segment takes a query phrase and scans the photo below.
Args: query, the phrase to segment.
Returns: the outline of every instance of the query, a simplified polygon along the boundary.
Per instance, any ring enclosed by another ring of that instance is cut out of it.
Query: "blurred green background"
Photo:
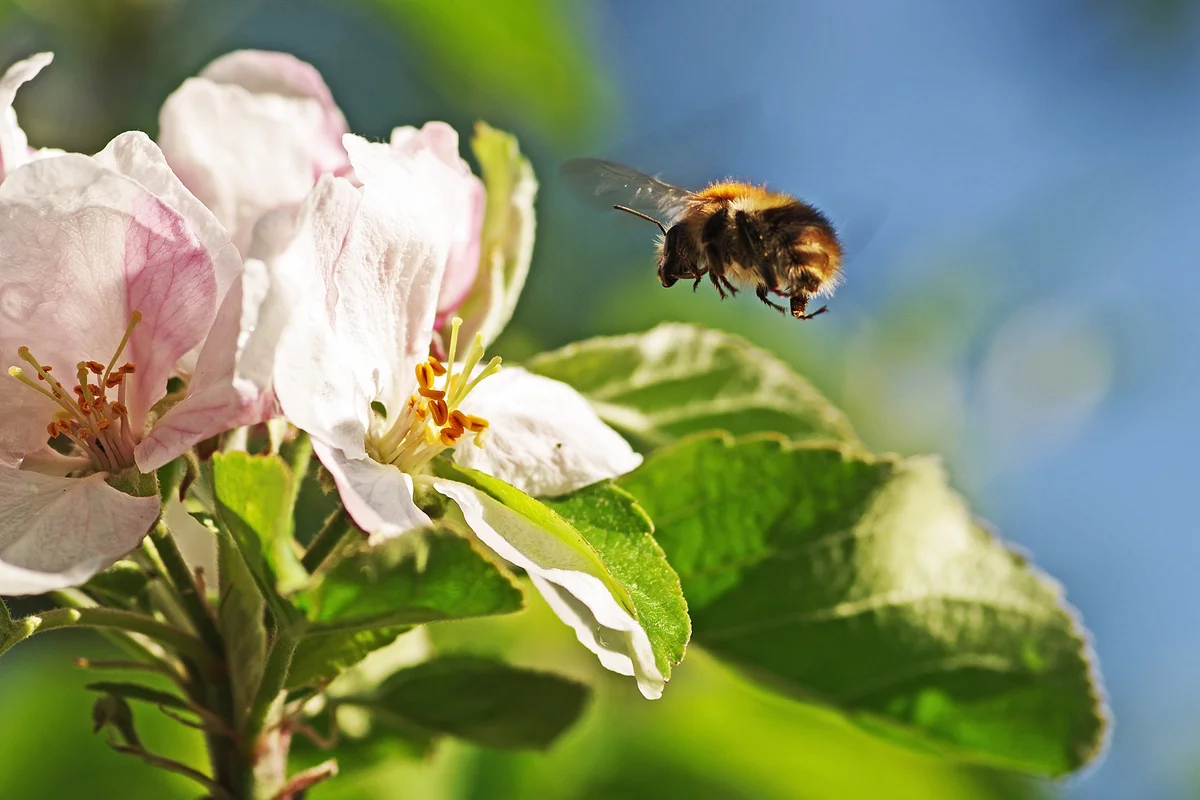
[[[509,620],[434,627],[439,646],[500,652],[519,664],[564,668],[599,688],[586,720],[549,753],[517,755],[449,745],[424,762],[402,757],[312,791],[312,798],[814,798],[1156,798],[1200,795],[1196,718],[1200,708],[1200,613],[1192,578],[1199,551],[1186,500],[1193,491],[1197,370],[1176,358],[1200,338],[1195,312],[1200,164],[1200,13],[1186,0],[1040,3],[1024,0],[984,8],[942,0],[861,3],[575,0],[71,0],[0,0],[0,53],[5,63],[48,48],[57,59],[16,101],[30,143],[92,153],[124,129],[155,131],[158,106],[172,89],[220,53],[242,47],[288,50],[318,66],[357,133],[383,139],[393,126],[443,118],[465,132],[477,118],[517,133],[542,182],[534,266],[516,318],[495,349],[510,361],[586,336],[646,329],[660,320],[700,322],[747,336],[794,364],[849,413],[864,439],[876,450],[942,453],[975,507],[1063,582],[1093,631],[1119,723],[1106,761],[1057,787],[946,763],[878,741],[829,713],[772,696],[694,650],[659,703],[643,702],[630,681],[606,674],[541,605]],[[562,159],[583,154],[619,159],[688,187],[729,175],[769,183],[818,203],[843,228],[848,245],[847,283],[818,322],[800,325],[743,296],[721,304],[712,292],[658,287],[646,223],[578,208],[555,180]],[[193,797],[191,786],[113,754],[90,730],[86,680],[71,658],[105,653],[100,640],[60,633],[23,646],[0,660],[0,799]],[[199,740],[141,708],[138,721],[155,747],[188,761],[202,758]]]

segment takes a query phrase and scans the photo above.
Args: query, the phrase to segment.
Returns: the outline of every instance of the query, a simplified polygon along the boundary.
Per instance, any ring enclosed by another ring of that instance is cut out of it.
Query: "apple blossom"
[[[229,53],[212,62],[197,77],[186,80],[165,102],[160,113],[160,146],[182,182],[212,210],[244,253],[257,222],[265,214],[278,209],[295,210],[323,173],[354,177],[341,139],[349,126],[316,68],[286,53],[246,50]],[[459,155],[458,133],[445,123],[431,122],[420,129],[399,126],[391,134],[391,146],[400,153],[431,152],[455,172],[469,193],[469,211],[456,219],[438,306],[444,318],[462,302],[476,280],[485,200],[484,187]]]
[[[159,500],[146,473],[204,437],[243,422],[261,408],[250,401],[230,402],[191,429],[162,424],[156,404],[165,397],[168,379],[197,352],[209,337],[209,361],[224,342],[212,333],[223,288],[239,307],[221,314],[226,323],[240,321],[241,260],[220,225],[175,179],[157,148],[144,134],[126,133],[95,157],[67,154],[33,161],[9,173],[0,187],[0,253],[0,350],[12,365],[0,391],[0,594],[36,593],[80,583],[136,546],[160,514]]]
[[[530,494],[560,494],[634,469],[641,461],[626,442],[598,419],[584,398],[564,384],[517,369],[500,370],[500,358],[485,360],[481,336],[469,344],[458,341],[459,320],[453,322],[445,361],[428,354],[442,276],[461,218],[471,213],[471,193],[464,177],[426,149],[407,152],[347,135],[344,140],[360,186],[333,176],[322,176],[298,215],[293,242],[271,261],[271,293],[264,306],[285,305],[291,314],[280,338],[273,383],[285,416],[312,437],[314,450],[335,481],[347,512],[375,543],[433,524],[420,499],[434,493],[453,500],[477,538],[501,557],[526,569],[552,606],[608,668],[636,676],[644,695],[657,698],[664,686],[645,632],[605,584],[605,572],[594,553],[567,543],[468,484],[432,476],[429,462],[449,449],[458,463],[478,468]]]

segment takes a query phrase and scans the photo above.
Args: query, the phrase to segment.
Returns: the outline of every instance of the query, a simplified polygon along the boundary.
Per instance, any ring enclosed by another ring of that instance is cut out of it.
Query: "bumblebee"
[[[694,291],[706,275],[721,296],[736,295],[738,286],[753,287],[758,298],[768,306],[805,321],[827,311],[827,305],[810,314],[806,310],[811,297],[831,294],[840,281],[842,249],[836,232],[828,218],[816,208],[789,195],[750,184],[731,181],[718,182],[696,192],[675,187],[625,165],[596,159],[578,159],[565,162],[561,172],[571,188],[585,199],[619,201],[611,207],[654,223],[663,232],[658,247],[658,277],[665,288],[681,280],[693,280]],[[788,300],[787,308],[771,300],[771,295]],[[666,219],[666,224],[650,214],[658,214]]]

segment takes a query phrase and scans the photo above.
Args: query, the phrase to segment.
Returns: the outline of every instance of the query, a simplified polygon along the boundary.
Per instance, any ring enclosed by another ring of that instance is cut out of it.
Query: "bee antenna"
[[[651,222],[660,228],[660,229],[665,237],[667,234],[667,230],[661,222],[654,218],[648,215],[622,205],[614,205],[613,208],[617,210],[623,211]]]

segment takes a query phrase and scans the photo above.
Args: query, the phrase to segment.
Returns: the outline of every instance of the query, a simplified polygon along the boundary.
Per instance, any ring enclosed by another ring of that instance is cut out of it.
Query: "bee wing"
[[[572,193],[585,204],[610,206],[620,204],[640,211],[663,215],[670,221],[682,216],[692,195],[689,191],[670,185],[631,167],[614,162],[596,159],[572,159],[563,164],[559,172]]]

